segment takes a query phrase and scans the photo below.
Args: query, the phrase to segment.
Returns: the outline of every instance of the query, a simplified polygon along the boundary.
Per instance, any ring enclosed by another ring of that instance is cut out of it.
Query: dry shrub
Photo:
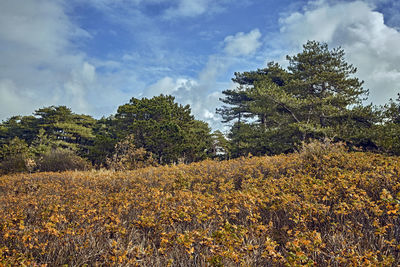
[[[358,152],[335,154],[344,163],[340,168],[329,153],[323,164],[324,175],[316,180],[315,169],[300,158],[299,153],[269,157],[251,157],[219,162],[209,160],[189,165],[167,166],[124,172],[104,171],[21,174],[0,177],[0,265],[11,266],[195,266],[400,266],[400,158]]]
[[[134,136],[130,135],[115,145],[115,151],[111,158],[108,158],[106,162],[109,168],[115,170],[120,171],[129,170],[133,170],[150,166],[154,166],[157,165],[155,159],[153,158],[151,153],[147,151],[143,148],[136,148],[134,144]]]
[[[6,174],[9,173],[24,172],[28,170],[27,166],[26,165],[26,160],[24,155],[20,154],[16,155],[13,155],[9,157],[5,160],[0,163],[0,173]]]
[[[39,159],[38,163],[38,167],[39,171],[51,171],[58,172],[56,171],[78,170],[87,170],[91,168],[90,163],[85,159],[75,154],[72,150],[58,148],[50,151],[46,153]]]
[[[299,155],[301,159],[313,161],[322,159],[325,156],[335,154],[342,154],[348,151],[347,150],[345,143],[341,142],[333,142],[332,139],[326,138],[322,141],[314,139],[308,142],[302,142],[301,147],[299,151]]]
[[[333,164],[340,168],[346,162],[343,162],[344,157],[343,157],[347,150],[345,143],[341,142],[333,142],[330,138],[326,138],[323,140],[312,140],[308,142],[302,142],[301,148],[298,152],[299,159],[303,162],[303,167],[310,169],[310,174],[313,174],[313,177],[322,178],[326,173],[328,164]]]

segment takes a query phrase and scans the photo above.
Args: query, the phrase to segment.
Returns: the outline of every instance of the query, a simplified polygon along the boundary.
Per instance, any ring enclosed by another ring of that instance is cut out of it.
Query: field
[[[322,153],[307,152],[270,157],[252,157],[220,162],[210,160],[195,164],[147,168],[129,172],[96,171],[52,173],[19,174],[0,177],[0,265],[57,266],[108,265],[153,266],[297,266],[301,265],[338,266],[395,266],[400,264],[400,158],[367,153],[331,151]]]

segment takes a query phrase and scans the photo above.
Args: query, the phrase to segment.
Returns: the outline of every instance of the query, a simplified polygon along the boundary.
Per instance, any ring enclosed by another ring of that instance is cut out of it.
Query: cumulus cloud
[[[41,106],[55,104],[66,104],[82,112],[87,110],[83,97],[85,88],[76,85],[83,84],[94,77],[94,68],[85,61],[84,55],[77,50],[72,44],[72,40],[91,37],[87,32],[74,25],[64,13],[63,6],[60,1],[52,1],[17,0],[0,2],[1,15],[0,20],[0,58],[4,64],[0,66],[0,79],[2,83],[2,89],[0,101],[2,108],[1,120],[16,114],[29,114]],[[10,106],[10,102],[16,105]],[[70,100],[65,103],[66,98]],[[81,71],[83,75],[78,75]]]
[[[32,99],[31,99],[25,95],[19,93],[13,81],[4,79],[0,81],[0,102],[2,114],[3,118],[14,116],[21,113],[21,112],[27,114],[31,113],[32,111],[30,108]]]
[[[228,55],[237,56],[243,56],[251,54],[255,52],[261,45],[260,39],[261,35],[260,31],[257,28],[247,33],[240,32],[233,36],[227,36],[224,41],[225,45],[225,51]]]
[[[85,110],[88,108],[89,104],[86,99],[86,94],[87,88],[91,88],[95,81],[96,75],[94,66],[86,62],[84,62],[81,69],[75,69],[71,71],[71,76],[64,85],[63,87],[68,98],[63,100],[69,103],[74,103],[74,107],[79,110]]]
[[[70,20],[65,11],[65,2],[61,0],[17,0],[13,1],[0,1],[0,60],[4,63],[0,65],[0,121],[15,115],[28,115],[40,107],[54,105],[68,105],[74,112],[90,114],[97,116],[109,114],[115,110],[115,106],[128,99],[128,93],[119,88],[126,88],[126,84],[136,84],[140,85],[135,74],[123,69],[119,62],[95,60],[87,57],[75,44],[84,42],[92,36]],[[97,75],[97,67],[103,70],[102,75]],[[114,74],[115,70],[119,70],[119,75]]]
[[[177,103],[186,104],[190,105],[193,114],[197,119],[205,121],[214,129],[221,128],[220,120],[215,113],[215,109],[219,106],[219,98],[223,95],[218,91],[212,91],[208,90],[206,85],[201,81],[195,79],[183,78],[179,78],[175,79],[171,77],[164,77],[155,83],[149,86],[146,91],[146,96],[150,97],[161,94],[169,94],[175,96]]]
[[[314,40],[326,42],[332,47],[340,46],[345,50],[348,61],[358,68],[358,77],[365,81],[365,87],[371,90],[369,100],[376,104],[384,104],[391,98],[395,97],[399,89],[398,84],[400,84],[400,51],[398,48],[400,45],[400,32],[394,28],[390,27],[385,24],[383,14],[375,10],[374,7],[366,2],[359,1],[332,3],[324,1],[312,2],[301,12],[293,13],[280,19],[282,39],[283,38],[297,48],[308,40]]]
[[[224,39],[225,46],[220,53],[210,55],[207,62],[196,78],[180,78],[164,77],[148,87],[145,91],[148,97],[160,94],[170,94],[174,96],[179,103],[190,105],[193,113],[196,118],[207,122],[214,129],[225,129],[221,122],[221,118],[215,113],[216,108],[221,105],[220,98],[223,97],[222,90],[236,87],[231,81],[220,81],[220,77],[224,77],[229,68],[236,63],[238,59],[245,55],[253,54],[261,45],[260,39],[261,33],[257,28],[247,33],[239,32],[233,36],[229,36]]]

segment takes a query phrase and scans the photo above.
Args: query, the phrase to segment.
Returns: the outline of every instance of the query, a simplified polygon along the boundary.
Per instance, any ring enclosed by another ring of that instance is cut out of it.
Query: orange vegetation
[[[348,153],[333,151],[315,156],[296,154],[271,157],[242,158],[223,162],[209,161],[187,165],[152,167],[129,172],[102,171],[20,174],[0,177],[0,265],[34,265],[59,266],[65,264],[76,266],[86,265],[177,266],[282,266],[286,265],[377,266],[394,266],[400,264],[400,158],[364,153]]]

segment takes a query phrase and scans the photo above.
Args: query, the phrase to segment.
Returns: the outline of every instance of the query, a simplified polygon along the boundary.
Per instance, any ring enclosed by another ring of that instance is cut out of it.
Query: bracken
[[[272,157],[252,157],[219,162],[209,160],[189,165],[154,167],[125,172],[102,171],[20,174],[0,177],[0,265],[60,266],[65,264],[73,266],[90,265],[170,266],[291,266],[310,265],[333,266],[396,266],[400,264],[400,209],[400,158],[358,152],[352,153],[327,151],[317,165],[297,153]]]

